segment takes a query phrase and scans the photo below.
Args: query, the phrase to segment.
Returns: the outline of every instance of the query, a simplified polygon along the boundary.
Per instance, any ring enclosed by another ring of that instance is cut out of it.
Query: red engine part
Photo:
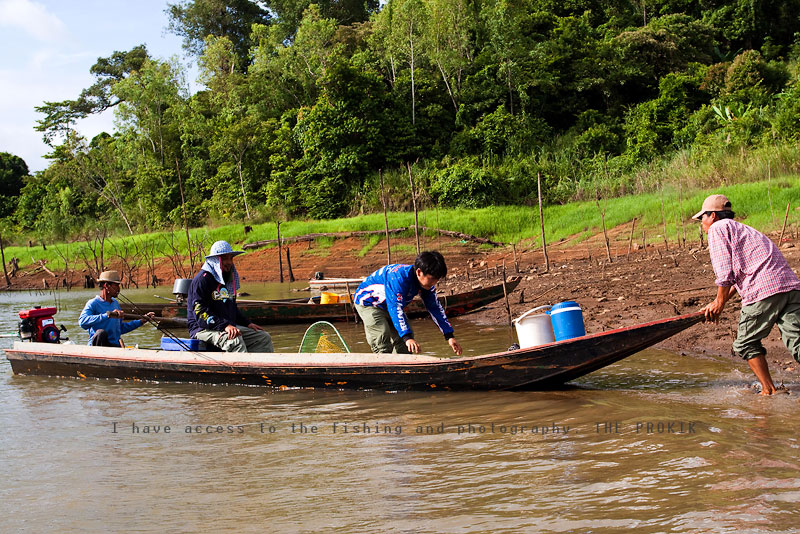
[[[60,342],[60,330],[55,324],[54,316],[57,312],[57,307],[47,307],[43,308],[38,306],[32,309],[20,311],[19,314],[20,318],[19,329],[20,338],[25,341],[56,343]]]

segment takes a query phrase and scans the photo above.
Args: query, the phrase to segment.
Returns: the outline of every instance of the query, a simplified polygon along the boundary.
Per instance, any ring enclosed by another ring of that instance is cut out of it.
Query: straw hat
[[[109,282],[121,284],[122,279],[119,272],[114,270],[111,270],[102,272],[96,282]]]
[[[238,255],[245,253],[242,251],[234,251],[231,246],[227,241],[221,240],[216,242],[212,245],[209,253],[206,257],[206,259],[217,256],[228,254]]]

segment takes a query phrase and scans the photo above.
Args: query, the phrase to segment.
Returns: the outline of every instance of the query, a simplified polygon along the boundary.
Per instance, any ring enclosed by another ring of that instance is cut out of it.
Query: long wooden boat
[[[623,359],[657,343],[703,320],[702,313],[694,313],[599,333],[531,348],[478,356],[447,359],[421,355],[373,354],[358,353],[340,354],[311,353],[289,354],[190,352],[96,347],[57,344],[18,342],[5,352],[15,374],[193,382],[223,384],[242,384],[281,387],[396,390],[487,390],[552,388]]]
[[[308,302],[308,299],[295,299],[264,301],[245,301],[239,300],[238,305],[240,311],[257,324],[265,325],[299,323],[312,323],[318,321],[353,321],[355,311],[351,303],[345,302],[330,304],[321,304],[318,297],[315,302]],[[448,317],[458,316],[481,308],[504,297],[503,283],[447,296],[442,294],[439,299]],[[186,319],[186,304],[180,305],[173,302],[138,304],[120,303],[126,313],[134,315],[152,312],[165,319]],[[408,318],[418,318],[427,316],[428,312],[419,298],[415,298],[405,309]],[[510,294],[520,283],[520,277],[512,277],[505,284],[505,292]]]

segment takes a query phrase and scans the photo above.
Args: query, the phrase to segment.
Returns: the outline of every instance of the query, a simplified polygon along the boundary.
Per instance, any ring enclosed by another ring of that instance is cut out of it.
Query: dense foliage
[[[303,0],[186,0],[168,6],[172,31],[184,37],[186,50],[197,58],[203,90],[190,96],[178,61],[151,58],[143,46],[99,59],[92,71],[98,81],[73,100],[43,103],[39,128],[52,147],[50,166],[18,187],[7,174],[2,207],[9,196],[18,199],[13,219],[22,232],[65,237],[101,219],[130,231],[203,223],[209,219],[326,218],[379,209],[379,177],[383,178],[393,209],[408,208],[408,163],[426,203],[448,207],[535,203],[537,173],[542,176],[546,201],[552,203],[607,194],[658,189],[661,179],[641,171],[674,157],[695,158],[770,144],[795,144],[800,136],[800,94],[796,62],[800,54],[800,0],[729,1],[503,0],[389,0],[379,10],[377,0],[311,3]],[[76,119],[111,108],[116,112],[116,130],[87,141],[72,130]],[[4,169],[16,165],[5,156]]]

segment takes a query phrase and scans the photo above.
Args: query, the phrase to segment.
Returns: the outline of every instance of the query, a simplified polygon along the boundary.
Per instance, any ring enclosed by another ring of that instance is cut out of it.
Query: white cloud
[[[66,27],[62,21],[55,15],[49,12],[46,7],[41,4],[27,0],[0,0],[0,26],[18,27],[40,41],[57,41],[64,38],[67,34]]]

